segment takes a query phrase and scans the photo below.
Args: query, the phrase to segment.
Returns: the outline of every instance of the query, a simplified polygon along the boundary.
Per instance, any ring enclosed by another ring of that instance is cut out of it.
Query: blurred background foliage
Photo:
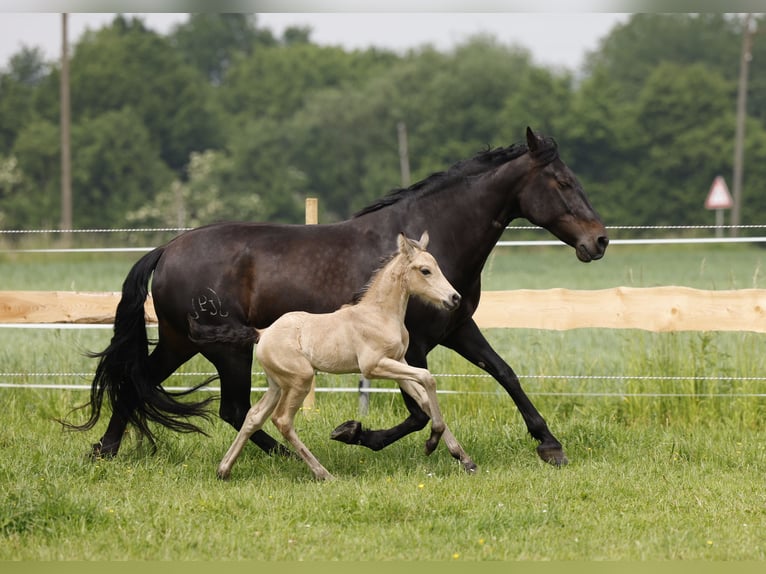
[[[75,228],[138,226],[194,226],[227,218],[302,223],[304,197],[319,197],[321,222],[343,219],[401,183],[396,125],[406,125],[412,181],[419,180],[483,149],[522,141],[526,125],[557,139],[563,160],[575,171],[600,214],[611,225],[706,224],[712,222],[702,203],[715,176],[732,174],[736,102],[743,23],[741,16],[718,14],[637,14],[611,31],[578,71],[536,65],[529,50],[480,34],[446,52],[425,46],[402,54],[375,48],[353,51],[313,44],[310,29],[290,28],[280,38],[258,24],[257,14],[194,14],[165,36],[149,29],[141,19],[116,16],[110,25],[84,34],[71,50],[72,168]],[[59,62],[45,61],[39,48],[24,47],[0,67],[0,229],[55,228],[60,220]],[[754,38],[748,96],[742,224],[766,221],[766,76],[766,41]]]

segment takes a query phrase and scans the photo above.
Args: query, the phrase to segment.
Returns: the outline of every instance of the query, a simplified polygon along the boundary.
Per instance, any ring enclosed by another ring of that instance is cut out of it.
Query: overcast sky
[[[616,24],[627,21],[629,14],[598,13],[475,13],[471,12],[451,13],[258,13],[259,25],[270,28],[279,36],[286,27],[293,25],[312,27],[312,40],[318,44],[339,45],[349,49],[377,46],[402,51],[427,44],[446,50],[478,33],[489,33],[505,44],[518,44],[530,50],[538,64],[576,69],[582,64],[586,53],[597,49],[600,41]],[[50,60],[59,58],[61,38],[61,16],[53,13],[0,13],[0,67],[5,68],[9,58],[24,45],[41,48]],[[110,22],[115,14],[72,13],[69,18],[69,35],[71,44],[88,28],[96,29]],[[188,15],[181,13],[140,14],[149,27],[166,34],[174,25],[184,21]]]

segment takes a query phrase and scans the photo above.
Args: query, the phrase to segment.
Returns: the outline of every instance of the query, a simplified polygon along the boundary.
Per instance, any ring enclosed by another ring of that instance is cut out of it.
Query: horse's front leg
[[[538,455],[545,461],[558,466],[567,464],[568,460],[561,444],[551,432],[543,418],[534,406],[523,390],[518,378],[510,366],[497,354],[483,335],[474,321],[470,319],[441,343],[447,347],[452,349],[468,360],[493,376],[510,395],[521,414],[531,436],[540,442],[537,448]]]

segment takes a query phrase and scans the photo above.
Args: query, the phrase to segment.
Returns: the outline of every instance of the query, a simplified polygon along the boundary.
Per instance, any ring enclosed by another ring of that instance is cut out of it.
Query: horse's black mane
[[[353,217],[358,217],[381,209],[413,195],[444,188],[457,179],[479,174],[515,159],[529,151],[527,145],[518,143],[510,146],[483,150],[472,158],[459,161],[445,171],[436,172],[407,188],[397,188],[392,190],[384,197],[356,213]],[[556,142],[551,138],[541,138],[539,148],[535,153],[535,157],[539,163],[546,164],[558,157]]]

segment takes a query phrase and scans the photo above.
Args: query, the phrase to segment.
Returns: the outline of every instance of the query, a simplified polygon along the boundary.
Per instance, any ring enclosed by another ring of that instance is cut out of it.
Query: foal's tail
[[[198,322],[190,316],[188,316],[189,339],[194,343],[200,345],[215,343],[243,347],[252,347],[260,339],[260,331],[247,325],[237,324],[213,325],[202,324]]]
[[[211,398],[198,402],[179,402],[176,397],[188,394],[197,388],[177,393],[165,391],[149,370],[149,343],[147,335],[144,306],[148,295],[149,280],[164,250],[161,246],[142,257],[129,272],[123,284],[121,299],[117,307],[114,325],[114,334],[108,347],[101,353],[89,353],[90,357],[99,359],[92,384],[89,402],[82,407],[90,407],[90,417],[83,425],[75,425],[64,422],[65,427],[77,430],[92,429],[99,419],[105,392],[108,398],[113,412],[136,426],[138,430],[154,444],[154,436],[147,423],[151,421],[180,432],[202,432],[199,428],[188,421],[189,416],[208,416],[206,407]]]

